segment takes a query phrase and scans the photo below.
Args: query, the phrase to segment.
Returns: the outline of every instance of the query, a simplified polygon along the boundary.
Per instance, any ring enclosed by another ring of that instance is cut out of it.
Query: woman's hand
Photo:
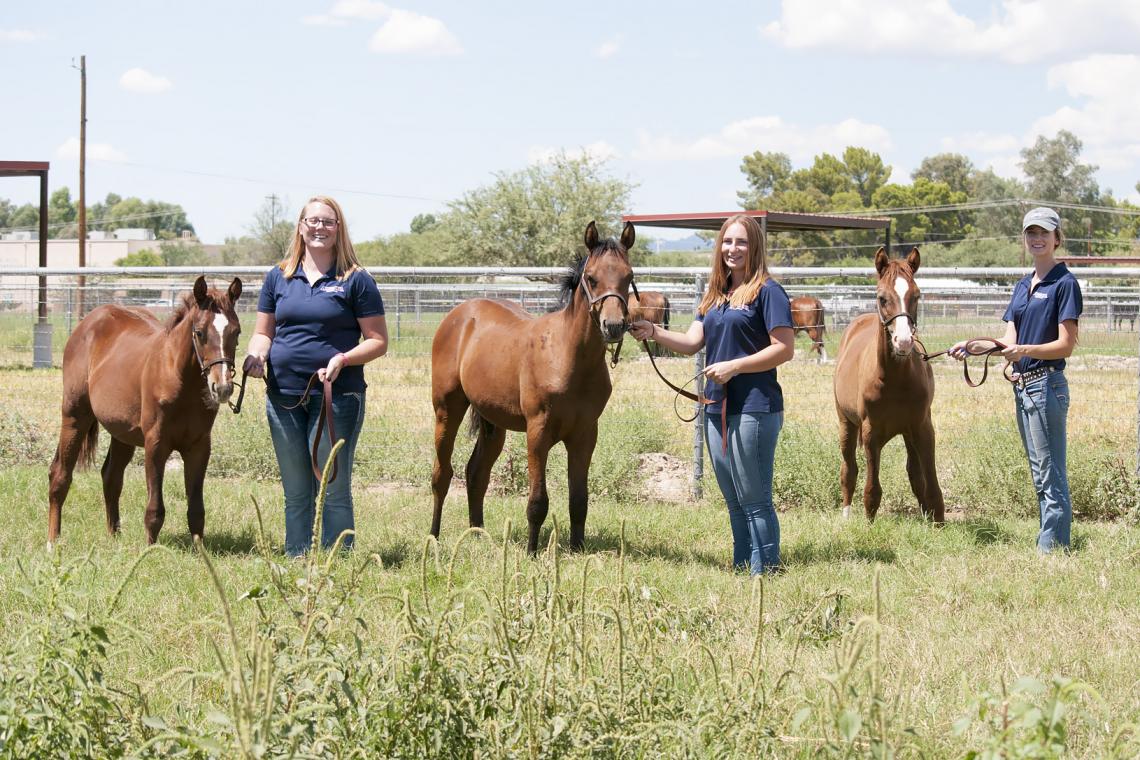
[[[637,320],[630,325],[628,332],[635,339],[641,341],[653,339],[656,332],[656,325],[646,320]]]
[[[1008,362],[1016,362],[1023,358],[1029,358],[1029,352],[1030,346],[1025,346],[1018,344],[1011,344],[1002,349],[1001,354]]]
[[[708,365],[704,370],[704,374],[706,378],[721,385],[725,384],[732,378],[740,373],[735,360],[729,360]]]
[[[966,360],[970,354],[965,350],[970,340],[964,340],[956,343],[947,351],[948,355],[957,360],[962,361]]]
[[[330,359],[328,365],[324,368],[318,369],[318,379],[322,382],[334,382],[339,375],[340,371],[347,363],[347,359],[344,353],[338,353]]]
[[[266,357],[251,353],[246,355],[242,368],[243,374],[256,378],[264,378],[265,374],[265,365]]]

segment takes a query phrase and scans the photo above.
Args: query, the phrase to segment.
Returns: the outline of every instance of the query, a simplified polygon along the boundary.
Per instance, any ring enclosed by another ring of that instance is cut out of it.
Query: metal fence
[[[199,274],[205,274],[215,286],[223,287],[232,277],[241,277],[245,286],[238,310],[245,325],[251,325],[266,267],[221,267],[210,269],[181,267],[169,268],[41,269],[33,268],[0,269],[0,368],[59,367],[65,340],[83,313],[105,302],[149,307],[162,317]],[[557,268],[428,268],[392,267],[370,269],[378,282],[384,301],[391,342],[390,356],[427,359],[435,327],[446,312],[466,298],[488,297],[512,300],[537,313],[558,306]],[[1079,348],[1070,363],[1087,386],[1106,385],[1096,391],[1116,402],[1093,411],[1119,427],[1122,414],[1131,418],[1131,431],[1140,430],[1137,402],[1140,313],[1140,268],[1074,268],[1085,296]],[[1021,268],[931,268],[920,271],[922,336],[931,351],[942,349],[954,340],[984,334],[1001,334],[1000,321],[1014,281],[1026,273]],[[774,273],[791,296],[812,295],[821,300],[831,356],[843,328],[854,316],[874,309],[875,270],[867,268],[775,268]],[[706,268],[635,268],[638,289],[663,291],[671,301],[672,326],[684,329],[704,288]],[[703,458],[700,424],[693,425],[692,471],[694,488],[699,488]],[[402,379],[418,393],[429,384],[426,361],[415,362],[415,378],[405,369]],[[701,366],[702,356],[691,359],[668,359],[677,375],[691,377]],[[797,389],[797,393],[830,394],[830,383],[816,383],[809,389]],[[797,345],[797,361],[811,361],[802,337]],[[625,356],[632,359],[639,354],[627,348]]]

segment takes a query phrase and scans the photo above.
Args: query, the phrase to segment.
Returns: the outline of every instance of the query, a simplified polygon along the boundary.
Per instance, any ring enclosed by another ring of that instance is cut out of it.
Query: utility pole
[[[277,214],[277,207],[278,197],[275,193],[265,197],[270,201],[271,207],[270,228],[275,227],[278,221]]]
[[[78,266],[82,269],[86,267],[86,240],[87,236],[85,190],[86,114],[86,74],[85,55],[81,55],[80,59],[81,89],[81,103],[79,149],[78,223]],[[85,276],[81,275],[78,279],[78,316],[81,320],[85,312]]]

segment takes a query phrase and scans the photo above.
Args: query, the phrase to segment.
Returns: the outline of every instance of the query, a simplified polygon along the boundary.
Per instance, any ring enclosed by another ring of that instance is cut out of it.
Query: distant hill
[[[649,246],[650,250],[663,252],[668,251],[699,251],[708,250],[711,244],[702,239],[694,233],[687,237],[675,240],[655,239]]]

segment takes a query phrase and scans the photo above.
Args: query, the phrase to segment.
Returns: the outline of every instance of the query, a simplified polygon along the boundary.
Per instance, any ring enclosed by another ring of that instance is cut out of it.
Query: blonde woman
[[[782,286],[769,275],[763,234],[754,218],[740,213],[725,220],[715,241],[708,288],[697,308],[697,315],[686,333],[665,330],[647,321],[634,322],[629,333],[638,340],[650,339],[670,350],[689,355],[706,348],[706,396],[717,401],[705,408],[705,437],[717,482],[726,501],[733,537],[733,566],[739,569],[748,569],[754,574],[779,569],[780,528],[772,500],[774,453],[783,418],[783,399],[775,367],[793,358],[794,334],[789,299]],[[722,408],[725,403],[725,430],[721,428]]]
[[[248,346],[245,371],[255,377],[265,377],[267,385],[267,416],[283,484],[285,504],[285,551],[290,557],[306,553],[312,542],[316,497],[319,485],[312,471],[310,452],[322,403],[323,389],[317,384],[305,394],[312,373],[332,382],[332,407],[337,437],[346,440],[337,458],[337,477],[327,490],[321,529],[321,544],[330,548],[344,531],[355,531],[350,477],[354,452],[364,417],[366,384],[362,365],[385,354],[389,344],[383,304],[377,285],[356,257],[341,208],[331,197],[315,196],[301,209],[286,258],[268,272],[261,289],[256,325]],[[322,468],[331,448],[325,437],[318,452]],[[341,545],[351,549],[354,540],[349,532]]]

